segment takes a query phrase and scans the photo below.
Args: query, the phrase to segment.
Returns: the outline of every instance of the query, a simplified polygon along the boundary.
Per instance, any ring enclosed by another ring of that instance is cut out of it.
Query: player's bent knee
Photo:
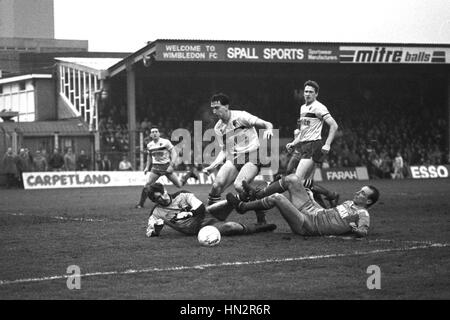
[[[234,187],[236,191],[236,192],[241,193],[244,191],[242,184],[242,181],[238,181],[240,182],[236,182],[234,183]]]
[[[273,194],[268,197],[270,202],[279,202],[287,200],[287,199],[283,194],[277,193],[275,193]]]
[[[292,174],[288,176],[285,179],[285,181],[289,184],[297,184],[301,182],[300,176],[299,178],[296,174]]]
[[[223,188],[223,184],[219,182],[213,182],[212,186],[212,190],[217,192],[221,192]]]

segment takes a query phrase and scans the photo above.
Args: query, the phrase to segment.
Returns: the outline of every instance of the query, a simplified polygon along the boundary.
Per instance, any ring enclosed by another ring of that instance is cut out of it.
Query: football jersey
[[[150,154],[151,154],[152,158],[152,163],[155,164],[166,164],[170,162],[170,152],[174,146],[173,145],[170,140],[165,139],[163,138],[159,138],[157,142],[153,141],[153,140],[148,143],[147,145],[147,149]]]
[[[348,200],[334,208],[319,210],[315,220],[317,229],[321,235],[334,235],[346,233],[352,230],[349,225],[351,223],[355,223],[359,230],[367,233],[369,228],[370,218],[368,211],[365,209],[355,205],[353,201]]]
[[[182,233],[189,234],[194,234],[196,233],[201,222],[203,221],[204,215],[196,216],[186,219],[175,221],[174,219],[178,213],[185,211],[189,211],[197,209],[203,204],[193,193],[186,191],[180,191],[172,195],[171,194],[172,202],[167,206],[163,206],[159,204],[154,207],[151,215],[156,219],[162,219],[165,224]]]
[[[323,123],[325,119],[331,116],[326,106],[316,100],[308,106],[305,104],[300,107],[300,117],[297,122],[300,130],[300,142],[309,141],[315,141],[321,139],[321,134]]]
[[[260,145],[258,135],[255,126],[256,122],[259,118],[245,111],[230,110],[231,115],[229,121],[225,124],[221,119],[217,122],[214,128],[220,148],[226,152],[227,156],[233,157],[239,154],[250,152],[258,149]]]

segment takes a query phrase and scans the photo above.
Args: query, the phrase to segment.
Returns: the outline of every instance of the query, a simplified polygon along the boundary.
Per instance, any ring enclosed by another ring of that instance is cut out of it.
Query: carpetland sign
[[[23,173],[24,189],[48,189],[71,188],[113,187],[120,186],[143,186],[146,184],[148,175],[144,175],[142,171],[110,172],[100,171],[79,171],[75,172],[33,172]],[[198,181],[191,178],[187,181],[187,184],[212,184],[215,178],[215,174],[207,175],[200,173]],[[157,180],[161,183],[165,185],[173,184],[164,175]],[[187,172],[175,172],[180,179]]]
[[[378,46],[365,47],[347,46],[341,46],[340,49],[339,59],[340,63],[364,63],[407,64],[445,64],[450,62],[450,49],[437,47],[433,48],[427,47],[400,47]]]
[[[22,174],[25,189],[49,189],[72,188],[112,187],[127,186],[144,186],[147,181],[148,175],[144,175],[143,171],[128,171],[124,172],[120,171],[78,171],[74,172],[28,172]],[[211,185],[214,181],[216,176],[214,172],[209,175],[203,173],[199,173],[199,179],[189,178],[186,185]],[[274,174],[269,168],[263,168],[260,175],[255,177],[255,181],[271,181],[270,177]],[[174,185],[164,175],[157,180],[164,185]],[[178,171],[174,173],[181,179],[187,173],[184,171]]]
[[[431,165],[429,166],[411,166],[409,167],[410,173],[412,178],[416,179],[443,178],[449,178],[449,172],[450,166],[448,165],[441,165],[437,166]]]

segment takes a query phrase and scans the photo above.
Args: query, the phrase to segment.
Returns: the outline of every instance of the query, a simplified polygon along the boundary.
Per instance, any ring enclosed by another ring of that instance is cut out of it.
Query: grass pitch
[[[450,214],[450,180],[377,180],[369,182],[381,190],[380,202],[371,210],[371,232],[369,237],[362,240],[348,239],[344,237],[304,237],[292,234],[276,208],[267,213],[267,221],[278,225],[276,232],[245,236],[223,237],[219,246],[211,248],[201,247],[195,237],[184,236],[165,226],[159,238],[145,238],[146,219],[151,205],[148,200],[145,209],[134,209],[140,194],[140,187],[43,190],[0,190],[0,299],[148,299],[217,300],[278,299],[287,300],[310,299],[450,299]],[[332,182],[323,185],[341,193],[341,201],[349,199],[364,182]],[[66,285],[69,265],[79,265],[82,274],[80,290],[69,290]],[[366,283],[368,278],[367,267],[377,264],[381,271],[381,290],[368,290]],[[185,186],[205,202],[210,186]],[[257,220],[253,212],[242,216],[232,212],[229,220],[252,223]]]

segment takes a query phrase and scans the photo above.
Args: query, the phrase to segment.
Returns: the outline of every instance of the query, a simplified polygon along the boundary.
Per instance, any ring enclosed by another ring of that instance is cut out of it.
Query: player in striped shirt
[[[168,194],[163,185],[159,183],[155,183],[148,187],[148,197],[156,204],[152,210],[147,221],[146,236],[149,237],[159,236],[162,228],[166,225],[186,235],[196,235],[201,228],[208,225],[212,225],[218,228],[222,236],[241,235],[246,235],[261,232],[272,231],[276,229],[276,225],[272,224],[256,225],[251,225],[229,221],[225,221],[233,208],[224,200],[206,207],[193,193],[186,191],[179,191],[173,194]]]
[[[298,164],[295,172],[305,186],[310,189],[316,194],[322,194],[329,200],[332,206],[337,205],[339,195],[326,189],[320,185],[314,184],[313,180],[314,172],[316,165],[320,165],[328,154],[338,128],[338,126],[336,122],[329,112],[327,107],[317,100],[320,88],[317,82],[309,80],[304,83],[303,97],[305,102],[300,108],[300,117],[297,122],[298,126],[297,134],[292,142],[287,144],[286,147],[290,153],[295,149],[298,153],[293,155],[291,166],[298,160]],[[329,127],[328,135],[324,143],[321,135],[324,121]]]
[[[275,193],[259,200],[247,202],[240,201],[234,194],[228,193],[226,197],[228,202],[240,213],[244,213],[248,210],[278,208],[283,217],[287,222],[294,233],[307,236],[341,235],[349,232],[354,234],[358,237],[368,236],[370,224],[369,208],[378,201],[379,196],[379,192],[377,188],[373,186],[364,186],[356,192],[352,200],[346,201],[336,207],[327,209],[323,208],[314,201],[312,197],[307,191],[296,174],[292,174],[279,181],[282,181],[285,189],[289,190],[289,199],[279,193]]]
[[[230,101],[229,97],[222,93],[211,96],[211,107],[214,113],[219,119],[214,128],[215,133],[221,150],[214,161],[207,167],[202,170],[208,174],[224,162],[218,172],[209,194],[209,204],[220,201],[222,192],[233,183],[237,193],[243,192],[242,181],[251,182],[259,173],[261,166],[259,159],[259,139],[256,128],[266,129],[263,134],[263,139],[270,139],[273,135],[273,127],[272,123],[261,119],[245,111],[229,110]],[[257,212],[257,223],[265,223],[265,215],[263,211]]]
[[[152,127],[150,131],[150,136],[152,140],[147,144],[148,160],[144,172],[145,176],[148,172],[149,174],[147,182],[142,191],[139,203],[136,206],[136,208],[143,208],[147,195],[148,187],[157,181],[159,177],[165,175],[176,187],[181,188],[181,183],[174,172],[173,165],[177,156],[176,150],[170,140],[166,139],[160,137],[160,133],[158,127]]]

